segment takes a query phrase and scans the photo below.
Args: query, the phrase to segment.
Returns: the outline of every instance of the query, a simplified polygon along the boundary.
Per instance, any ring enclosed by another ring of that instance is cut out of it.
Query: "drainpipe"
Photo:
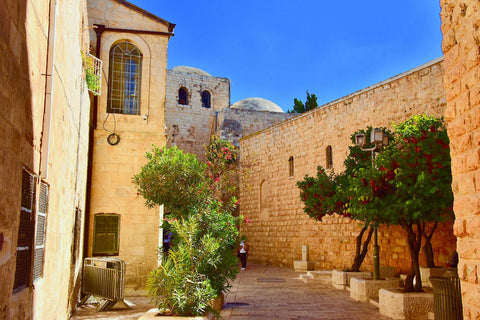
[[[40,179],[46,179],[48,174],[49,139],[50,137],[51,115],[52,101],[54,62],[55,42],[55,31],[56,9],[56,0],[50,0],[49,7],[49,20],[47,44],[46,67],[44,76],[45,76],[44,110],[43,117],[42,130],[40,142],[40,150],[39,173]]]
[[[89,127],[90,125],[89,134],[88,163],[87,168],[87,182],[85,214],[84,229],[84,243],[83,258],[86,258],[88,256],[89,248],[89,236],[90,214],[91,210],[90,209],[91,198],[92,178],[93,153],[94,143],[94,130],[96,129],[97,121],[98,100],[98,96],[94,95],[93,100],[92,107],[90,112],[90,116]],[[105,25],[98,25],[94,24],[94,30],[96,34],[96,49],[95,56],[100,59],[101,49],[101,37],[105,29]]]

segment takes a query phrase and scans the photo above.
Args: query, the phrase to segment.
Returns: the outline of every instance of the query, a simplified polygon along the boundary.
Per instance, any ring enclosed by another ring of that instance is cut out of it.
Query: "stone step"
[[[331,271],[309,271],[305,274],[300,275],[300,278],[303,282],[308,283],[331,283]]]

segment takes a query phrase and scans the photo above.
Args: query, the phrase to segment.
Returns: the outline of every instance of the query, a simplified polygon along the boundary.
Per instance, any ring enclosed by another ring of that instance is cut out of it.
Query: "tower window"
[[[294,176],[294,160],[293,156],[291,156],[288,161],[289,169],[289,176],[292,177]]]
[[[110,51],[109,74],[109,86],[107,112],[113,113],[128,114],[136,115],[140,114],[140,100],[141,78],[141,71],[142,55],[139,49],[131,43],[126,40],[113,46]]]
[[[210,92],[207,91],[203,91],[202,94],[202,107],[206,108],[210,108],[211,106],[211,96]]]
[[[333,166],[332,148],[331,146],[327,146],[326,151],[326,168],[332,168]]]
[[[188,92],[186,88],[182,87],[178,90],[178,103],[182,105],[188,105]]]

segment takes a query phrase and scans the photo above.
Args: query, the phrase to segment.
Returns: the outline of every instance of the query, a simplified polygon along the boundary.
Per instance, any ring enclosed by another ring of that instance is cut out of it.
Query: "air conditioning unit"
[[[126,307],[131,308],[130,304],[124,300],[124,291],[126,264],[123,260],[116,258],[102,257],[100,258],[85,258],[83,268],[82,292],[87,296],[81,301],[85,302],[92,295],[106,300],[100,306],[96,311],[104,311],[109,310],[119,302],[123,302]]]

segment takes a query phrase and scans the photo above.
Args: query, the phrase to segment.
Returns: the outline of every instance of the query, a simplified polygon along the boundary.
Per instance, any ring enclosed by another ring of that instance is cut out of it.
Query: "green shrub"
[[[159,268],[150,272],[147,282],[147,289],[157,307],[164,310],[168,314],[187,316],[203,315],[206,311],[216,312],[209,306],[210,300],[227,291],[230,286],[230,281],[234,279],[238,272],[237,259],[232,249],[238,235],[237,220],[217,202],[213,201],[210,209],[191,213],[189,217],[170,221],[170,227],[176,238],[175,245],[170,248],[169,255],[164,258],[163,263]]]

